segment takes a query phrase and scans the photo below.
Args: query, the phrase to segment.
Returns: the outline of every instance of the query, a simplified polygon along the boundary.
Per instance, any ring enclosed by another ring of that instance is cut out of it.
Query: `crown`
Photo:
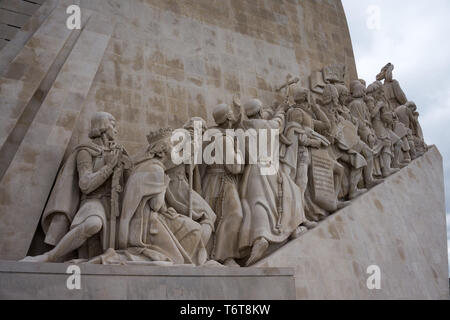
[[[152,131],[147,135],[147,139],[150,145],[160,141],[167,139],[171,137],[173,131],[172,128],[168,127],[169,128],[162,128],[156,131]]]

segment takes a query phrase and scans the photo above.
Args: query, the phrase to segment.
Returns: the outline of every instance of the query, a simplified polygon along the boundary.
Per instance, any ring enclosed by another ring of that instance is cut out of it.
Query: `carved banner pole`
[[[109,248],[115,249],[116,231],[116,227],[117,219],[120,213],[119,200],[119,195],[122,191],[120,183],[120,179],[122,175],[123,171],[123,164],[121,160],[122,150],[120,150],[119,163],[114,170],[112,179],[111,200],[111,208],[110,225]]]

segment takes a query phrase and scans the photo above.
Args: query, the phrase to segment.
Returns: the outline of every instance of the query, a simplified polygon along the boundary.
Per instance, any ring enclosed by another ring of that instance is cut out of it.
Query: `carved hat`
[[[229,117],[229,114],[231,111],[230,107],[226,104],[220,104],[216,106],[213,112],[213,117],[216,124],[220,125],[224,123]]]
[[[166,128],[162,128],[158,130],[154,131],[152,131],[147,135],[147,139],[150,146],[152,146],[162,141],[166,141],[166,140],[170,139],[173,131],[170,127]]]
[[[104,112],[97,112],[92,116],[91,121],[91,126],[89,134],[89,138],[93,139],[101,137],[103,133],[105,133],[110,126],[111,126],[111,121],[115,121],[115,119],[110,113]]]
[[[351,82],[350,87],[351,94],[354,98],[358,98],[363,97],[366,89],[362,82],[359,80],[355,80]]]
[[[350,92],[346,85],[340,84],[335,84],[335,89],[336,87],[339,96],[343,95],[344,94],[350,95]]]
[[[244,110],[247,116],[250,117],[251,117],[257,114],[261,111],[262,107],[262,102],[258,99],[251,99],[244,104]]]

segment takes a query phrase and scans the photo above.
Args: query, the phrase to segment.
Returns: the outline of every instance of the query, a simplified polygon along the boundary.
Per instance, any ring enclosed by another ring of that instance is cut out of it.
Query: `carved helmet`
[[[227,120],[229,119],[230,114],[231,110],[229,106],[226,104],[220,104],[216,106],[213,112],[213,118],[217,125],[221,125],[222,124]]]
[[[311,97],[310,90],[306,88],[299,86],[295,86],[292,90],[292,94],[293,98],[296,103],[306,102],[310,103],[311,99]]]
[[[194,132],[195,126],[197,124],[201,124],[202,132],[202,134],[208,129],[206,121],[203,118],[199,117],[192,117],[189,121],[184,124],[183,129],[187,130],[191,132]]]
[[[262,102],[258,99],[251,99],[244,104],[244,110],[247,117],[251,117],[261,112],[262,106]]]
[[[89,138],[93,139],[101,137],[103,133],[105,133],[111,125],[111,121],[115,121],[115,118],[110,113],[104,112],[97,112],[92,116],[91,121],[91,126],[89,134]]]

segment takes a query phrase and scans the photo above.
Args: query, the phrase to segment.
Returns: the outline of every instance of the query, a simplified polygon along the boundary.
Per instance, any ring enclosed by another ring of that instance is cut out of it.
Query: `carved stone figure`
[[[223,163],[208,165],[206,169],[206,173],[203,180],[203,197],[215,212],[217,216],[215,227],[215,232],[213,236],[210,257],[229,266],[239,266],[235,260],[243,257],[239,251],[239,238],[241,231],[243,216],[242,208],[238,190],[239,175],[242,174],[244,166],[244,160],[241,153],[238,149],[238,145],[231,136],[226,136],[226,130],[232,128],[235,122],[233,111],[229,105],[225,104],[221,104],[216,107],[213,112],[213,118],[218,126],[210,129],[215,131],[214,144],[220,144],[224,154],[229,154],[234,163]]]
[[[177,166],[173,165],[167,169],[167,173],[170,179],[170,182],[166,194],[166,199],[169,206],[174,208],[179,213],[189,217],[192,215],[192,219],[200,223],[202,227],[202,234],[203,242],[207,245],[214,230],[214,225],[216,221],[216,215],[207,202],[202,198],[201,194],[200,175],[197,166],[182,164]],[[203,130],[206,130],[206,122],[200,118],[192,118],[184,127],[187,131],[191,132],[191,141],[195,142],[193,135],[195,121],[202,123]],[[188,177],[190,174],[190,169],[196,181],[196,185],[195,189],[191,188]]]
[[[204,265],[207,261],[207,252],[203,241],[202,226],[187,216],[177,213],[175,209],[168,207],[166,200],[166,192],[168,188],[170,179],[165,172],[166,168],[172,166],[171,157],[172,145],[170,139],[172,130],[167,128],[150,133],[148,137],[149,145],[146,152],[135,160],[135,167],[126,186],[122,212],[119,225],[118,244],[119,250],[115,251],[110,250],[98,258],[98,263],[114,264],[119,263],[156,263]]]
[[[250,266],[262,258],[269,250],[301,236],[319,222],[374,186],[390,175],[427,151],[414,102],[408,102],[398,82],[392,78],[393,64],[387,64],[377,76],[377,81],[367,87],[363,79],[351,81],[350,89],[344,84],[345,65],[328,65],[310,77],[312,90],[300,87],[300,78],[289,75],[277,91],[286,90],[285,100],[280,104],[276,99],[264,109],[261,100],[251,99],[242,106],[237,95],[233,99],[233,105],[220,104],[211,112],[216,126],[208,130],[203,118],[193,117],[183,127],[181,136],[191,152],[191,164],[181,163],[172,159],[174,147],[172,129],[165,128],[152,132],[147,136],[148,146],[130,160],[126,150],[116,142],[116,120],[110,113],[96,112],[91,119],[90,142],[77,146],[60,171],[42,218],[42,226],[46,243],[55,247],[51,251],[35,257],[27,257],[22,261],[37,262],[59,262],[69,260],[74,263],[217,266]],[[247,138],[243,147],[241,139],[229,134],[228,129],[243,129]],[[200,162],[196,152],[201,151],[202,161],[210,154],[215,161]],[[249,146],[256,140],[257,147],[257,151]],[[277,141],[274,151],[273,131]],[[315,101],[311,91],[318,95]]]
[[[292,88],[292,94],[295,104],[287,111],[287,123],[284,132],[284,136],[287,141],[282,141],[280,156],[283,170],[293,179],[300,188],[307,218],[313,221],[320,221],[336,210],[345,206],[346,204],[338,201],[339,189],[344,172],[342,166],[332,159],[327,152],[323,152],[318,149],[327,149],[331,143],[314,129],[324,131],[330,127],[329,120],[320,108],[316,104],[312,104],[309,89],[298,87]],[[313,166],[317,170],[311,170]]]
[[[407,141],[409,145],[410,149],[410,155],[413,160],[420,156],[424,154],[426,150],[426,146],[423,137],[422,130],[418,121],[418,113],[416,112],[417,108],[414,102],[410,101],[403,105],[398,107],[395,111],[398,119],[406,129],[407,133]]]
[[[244,215],[242,230],[239,247],[241,251],[251,249],[251,254],[245,265],[251,265],[261,258],[272,243],[283,243],[292,236],[297,237],[307,230],[301,224],[307,224],[301,199],[301,191],[291,178],[286,175],[282,169],[275,174],[269,175],[263,175],[260,170],[261,164],[248,164],[245,168],[241,184],[241,198]],[[285,113],[284,109],[279,109],[272,120],[266,120],[261,117],[262,104],[258,99],[253,99],[244,104],[245,113],[249,120],[242,120],[243,129],[265,129],[269,130],[273,129],[282,131],[284,129]],[[248,153],[245,158],[248,159]]]
[[[373,102],[368,103],[371,114],[373,127],[378,139],[386,143],[389,142],[390,147],[385,147],[382,157],[383,163],[382,167],[383,169],[383,176],[386,177],[398,171],[390,168],[398,168],[403,167],[408,164],[401,163],[401,155],[403,143],[399,136],[393,131],[394,121],[394,116],[385,98],[382,83],[378,81],[376,81],[367,88],[368,95],[373,98]]]
[[[387,100],[389,109],[393,112],[399,106],[404,104],[408,101],[405,94],[400,86],[399,82],[397,80],[393,79],[393,75],[394,65],[390,63],[383,67],[379,74],[376,76],[376,80],[379,81],[384,80],[383,90]]]
[[[345,119],[350,121],[357,126],[358,130],[359,142],[352,148],[362,154],[367,161],[367,165],[363,170],[364,181],[366,188],[370,188],[381,183],[383,180],[373,178],[374,170],[374,161],[376,156],[381,150],[381,144],[377,141],[376,136],[371,127],[370,114],[364,101],[363,98],[365,94],[365,88],[359,80],[352,81],[352,95],[346,86],[339,84],[335,85],[339,95],[339,101],[341,105],[337,110]],[[347,108],[347,104],[350,100],[353,96],[354,99]]]
[[[354,122],[345,119],[339,109],[339,95],[337,89],[331,84],[325,86],[322,98],[323,108],[329,119],[331,124],[331,128],[326,136],[332,142],[334,157],[338,160],[349,166],[350,173],[349,182],[349,190],[348,195],[349,199],[354,199],[368,190],[357,188],[364,169],[364,177],[369,188],[378,182],[373,180],[370,170],[367,169],[368,163],[366,157],[372,164],[373,156],[368,147],[361,140],[358,135],[358,129]]]
[[[374,166],[373,175],[382,176],[381,169],[384,162],[380,160],[384,149],[390,149],[391,145],[389,141],[383,140],[385,141],[379,140],[372,126],[372,118],[367,103],[373,103],[373,98],[366,95],[366,88],[365,83],[361,80],[355,80],[351,82],[350,89],[353,100],[348,106],[351,113],[358,121],[358,133],[363,142],[364,142],[373,150],[374,156]]]
[[[59,261],[71,252],[80,248],[85,250],[79,250],[79,258],[88,258],[99,254],[110,248],[115,248],[116,242],[116,224],[119,213],[119,198],[113,196],[114,192],[122,192],[124,170],[130,169],[131,165],[126,152],[122,147],[116,143],[116,120],[110,113],[98,112],[91,118],[91,130],[89,136],[92,140],[87,144],[79,145],[69,157],[59,174],[42,219],[42,226],[46,235],[45,242],[56,247],[43,255],[35,257],[27,257],[23,261],[44,262],[54,262]]]

